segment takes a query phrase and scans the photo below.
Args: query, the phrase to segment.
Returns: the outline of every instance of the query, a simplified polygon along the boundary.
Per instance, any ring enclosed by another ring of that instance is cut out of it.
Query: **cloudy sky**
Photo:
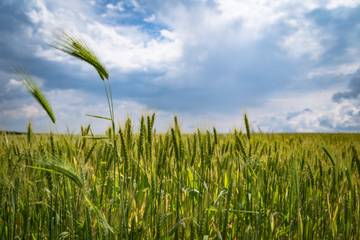
[[[225,132],[242,125],[242,114],[248,113],[254,130],[303,132],[314,131],[360,131],[360,1],[356,0],[276,0],[142,0],[95,0],[91,1],[73,0],[1,0],[0,8],[0,129],[21,131],[25,129],[27,122],[31,121],[37,131],[78,131],[80,125],[91,123],[96,131],[102,131],[106,125],[102,120],[90,119],[86,114],[106,115],[107,111],[103,85],[92,68],[49,47],[55,33],[65,31],[85,41],[96,53],[109,70],[115,101],[115,111],[120,122],[129,117],[137,121],[142,114],[155,112],[157,116],[156,128],[163,131],[170,126],[174,115],[179,116],[182,128],[187,131],[215,127]],[[52,125],[44,112],[25,90],[12,71],[14,66],[21,66],[31,73],[50,101],[57,116],[57,125]]]

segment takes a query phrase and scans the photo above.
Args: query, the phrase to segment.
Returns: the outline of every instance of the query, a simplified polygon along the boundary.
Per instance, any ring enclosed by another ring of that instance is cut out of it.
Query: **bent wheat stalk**
[[[36,100],[42,107],[44,109],[51,120],[54,124],[56,122],[56,118],[51,106],[49,102],[41,90],[32,79],[31,76],[23,71],[18,71],[18,75],[20,79],[26,88],[27,90]]]

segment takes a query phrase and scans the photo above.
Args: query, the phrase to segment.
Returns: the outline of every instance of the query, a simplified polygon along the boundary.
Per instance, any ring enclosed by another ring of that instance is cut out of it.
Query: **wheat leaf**
[[[96,115],[86,114],[86,116],[95,118],[107,120],[111,121],[113,119],[104,116]]]
[[[251,135],[250,125],[248,119],[247,114],[246,113],[244,116],[245,127],[246,129],[246,134],[249,141],[251,137]]]

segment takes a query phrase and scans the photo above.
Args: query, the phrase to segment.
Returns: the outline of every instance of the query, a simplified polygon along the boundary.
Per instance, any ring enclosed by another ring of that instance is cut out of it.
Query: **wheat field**
[[[0,239],[228,239],[360,239],[360,162],[359,158],[360,136],[356,134],[253,134],[249,131],[237,131],[227,134],[217,134],[216,130],[183,135],[176,119],[173,127],[167,133],[156,134],[153,115],[141,118],[139,130],[134,130],[130,119],[114,133],[110,129],[103,136],[93,136],[90,127],[82,127],[82,135],[33,134],[30,125],[27,135],[16,136],[3,134],[0,141],[0,210]],[[115,153],[112,139],[116,139],[118,143]]]

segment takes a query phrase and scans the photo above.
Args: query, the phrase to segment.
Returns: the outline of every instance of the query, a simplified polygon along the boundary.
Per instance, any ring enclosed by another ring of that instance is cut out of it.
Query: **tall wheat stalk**
[[[113,163],[113,179],[114,183],[116,183],[116,177],[117,169],[119,164],[118,147],[115,120],[114,108],[112,92],[110,81],[109,74],[107,70],[93,51],[82,41],[65,33],[64,35],[59,37],[53,46],[57,49],[67,54],[87,63],[93,67],[94,67],[103,83],[107,100],[109,113],[109,117],[88,115],[107,120],[111,121],[111,132],[110,137],[113,143],[113,152],[114,156]],[[116,195],[116,184],[113,185],[113,201],[115,201]],[[109,221],[111,224],[111,215],[109,215]],[[125,195],[121,194],[119,195],[122,197]],[[124,185],[126,180],[124,179]],[[124,166],[127,167],[126,163]],[[123,198],[123,203],[125,200]]]

